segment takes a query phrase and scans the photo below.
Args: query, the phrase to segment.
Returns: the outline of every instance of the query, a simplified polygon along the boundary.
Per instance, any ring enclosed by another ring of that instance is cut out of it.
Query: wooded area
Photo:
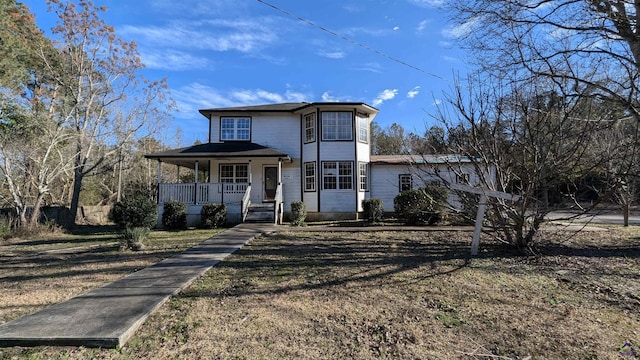
[[[172,103],[164,80],[146,79],[139,73],[143,67],[135,44],[122,41],[111,27],[100,18],[100,13],[106,10],[89,2],[48,1],[49,10],[57,15],[58,21],[49,38],[36,25],[27,7],[13,0],[0,0],[0,89],[0,190],[1,208],[14,208],[18,227],[35,227],[44,206],[61,205],[70,208],[67,226],[73,224],[79,204],[93,205],[113,202],[121,191],[150,191],[155,174],[143,158],[142,154],[162,149],[163,145],[154,138],[167,124]]]

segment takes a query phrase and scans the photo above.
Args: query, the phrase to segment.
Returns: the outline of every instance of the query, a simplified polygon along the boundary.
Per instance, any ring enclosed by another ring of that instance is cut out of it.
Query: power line
[[[423,73],[427,75],[435,77],[441,80],[445,80],[441,77],[432,73],[394,57],[374,48],[331,30],[326,28],[311,21],[291,13],[274,5],[263,0],[256,0],[259,2],[267,6],[288,16],[296,19],[330,34],[341,39],[363,48],[376,54],[405,66]]]

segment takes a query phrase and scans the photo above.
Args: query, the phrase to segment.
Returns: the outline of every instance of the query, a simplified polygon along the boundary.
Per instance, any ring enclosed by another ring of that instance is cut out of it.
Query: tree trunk
[[[629,202],[625,202],[623,205],[623,212],[624,226],[627,227],[629,226],[629,220],[630,204]]]
[[[70,207],[70,217],[67,221],[66,227],[71,228],[76,225],[76,218],[79,205],[79,201],[83,178],[84,174],[81,168],[77,167],[74,172],[73,188]]]

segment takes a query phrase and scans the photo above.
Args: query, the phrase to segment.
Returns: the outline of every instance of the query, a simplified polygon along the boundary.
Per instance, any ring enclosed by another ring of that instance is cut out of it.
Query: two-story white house
[[[290,204],[295,201],[304,201],[309,219],[355,219],[362,210],[362,199],[382,197],[386,211],[393,211],[393,197],[403,190],[420,186],[424,181],[410,171],[415,162],[408,158],[395,159],[380,157],[372,163],[370,125],[379,110],[365,103],[351,102],[302,102],[199,110],[209,121],[207,143],[145,155],[150,159],[158,160],[158,200],[160,217],[166,201],[177,200],[188,204],[188,224],[198,224],[201,205],[208,203],[226,203],[228,211],[227,219],[232,222],[241,222],[254,213],[261,219],[280,221],[284,213],[290,211]],[[193,169],[196,175],[193,183],[168,184],[162,181],[162,168],[171,165]],[[203,179],[197,177],[202,173],[206,174]]]

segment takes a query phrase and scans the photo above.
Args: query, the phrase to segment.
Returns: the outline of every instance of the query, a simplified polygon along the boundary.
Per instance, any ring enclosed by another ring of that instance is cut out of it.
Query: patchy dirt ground
[[[248,359],[328,359],[341,358],[446,359],[491,358],[514,359],[611,359],[630,358],[640,342],[640,230],[611,227],[607,232],[583,232],[567,241],[566,234],[546,233],[540,256],[521,256],[488,239],[482,240],[480,257],[469,259],[470,232],[379,231],[375,232],[286,232],[260,238],[225,260],[151,316],[124,348],[113,350],[54,347],[0,349],[0,358],[70,358],[155,359],[196,358]],[[41,282],[49,281],[49,275],[43,273]]]

